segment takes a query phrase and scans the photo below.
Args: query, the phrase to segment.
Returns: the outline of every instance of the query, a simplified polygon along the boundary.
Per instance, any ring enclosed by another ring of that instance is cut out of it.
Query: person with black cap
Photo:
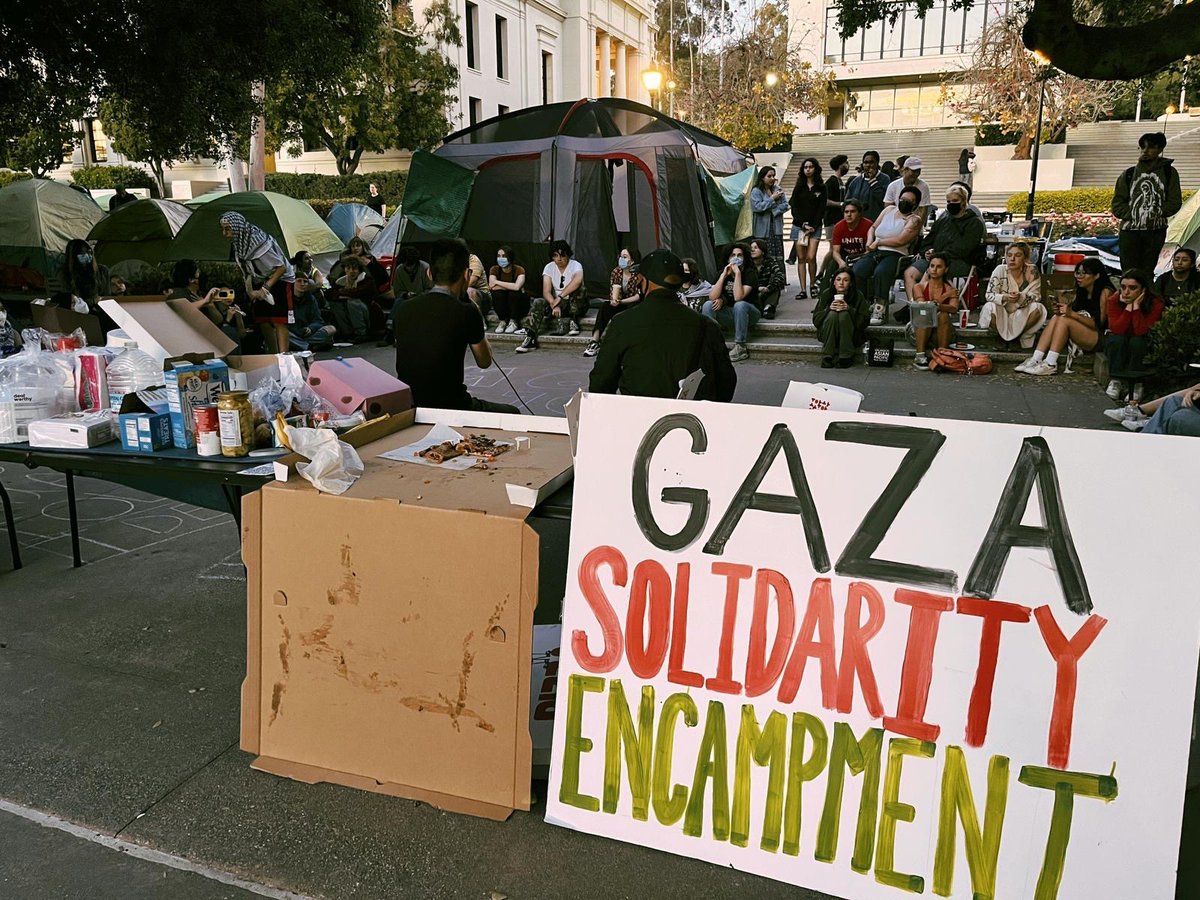
[[[641,303],[613,320],[600,344],[599,352],[589,380],[589,390],[598,393],[621,393],[627,395],[673,398],[678,397],[681,381],[698,369],[705,375],[694,399],[728,402],[733,398],[737,378],[718,325],[679,302],[678,291],[685,278],[682,261],[671,252],[659,249],[643,257],[640,270],[650,287]]]

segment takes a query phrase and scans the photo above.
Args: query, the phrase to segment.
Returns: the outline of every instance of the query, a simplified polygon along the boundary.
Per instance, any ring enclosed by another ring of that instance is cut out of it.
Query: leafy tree
[[[457,18],[448,0],[437,0],[426,9],[422,23],[413,22],[406,6],[395,4],[386,22],[376,30],[363,53],[345,57],[340,68],[326,73],[308,73],[269,82],[265,108],[270,142],[276,146],[291,143],[290,152],[298,156],[304,137],[314,138],[335,156],[339,174],[353,174],[364,152],[380,152],[396,148],[427,149],[435,145],[451,128],[445,112],[457,98],[458,71],[443,53],[442,46],[462,44]]]
[[[789,140],[794,130],[788,117],[799,114],[816,115],[824,113],[835,85],[832,74],[803,59],[789,32],[787,5],[777,0],[770,0],[757,8],[745,31],[700,55],[701,61],[692,78],[676,64],[675,110],[680,117],[745,149],[772,147]]]
[[[1060,70],[1081,78],[1104,80],[1129,80],[1148,76],[1181,61],[1197,50],[1197,36],[1200,32],[1200,2],[1186,2],[1176,5],[1168,0],[1150,3],[1139,0],[1032,0],[1023,12],[1022,42],[1027,49],[1040,51]],[[894,22],[908,5],[890,0],[837,0],[839,29],[846,38],[877,21]],[[912,0],[912,4],[922,16],[935,5],[935,0]],[[970,7],[981,0],[952,0],[952,8]]]
[[[1012,159],[1028,159],[1035,134],[1039,101],[1044,83],[1043,133],[1035,139],[1041,141],[1083,121],[1095,121],[1110,110],[1125,89],[1116,83],[1087,80],[1048,70],[1026,51],[1021,42],[1021,22],[1018,16],[1011,15],[996,20],[984,30],[968,67],[943,80],[943,101],[957,113],[977,123],[993,123],[1003,132],[1019,135]]]

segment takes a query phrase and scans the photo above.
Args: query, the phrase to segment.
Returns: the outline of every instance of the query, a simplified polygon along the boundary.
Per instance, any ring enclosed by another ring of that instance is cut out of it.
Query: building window
[[[106,162],[108,159],[108,154],[107,150],[108,144],[107,137],[103,129],[102,123],[97,119],[90,120],[90,126],[92,138],[92,157],[91,162],[96,163]]]
[[[483,119],[482,110],[482,101],[478,98],[470,97],[468,101],[469,119],[469,124],[473,126]]]
[[[985,28],[1009,13],[1012,0],[977,0],[968,11],[956,5],[954,0],[935,0],[923,18],[918,15],[915,3],[908,3],[893,25],[877,21],[844,40],[838,28],[838,6],[832,5],[826,9],[825,62],[850,64],[873,60],[965,53],[971,52]]]
[[[510,107],[502,104],[498,104],[497,110],[497,114],[501,116],[506,114],[510,111]]]
[[[553,102],[553,54],[547,51],[542,51],[541,56],[541,77],[542,103],[547,104]]]
[[[504,79],[508,78],[507,65],[508,48],[507,33],[507,21],[504,17],[497,15],[495,19],[496,65],[498,78]]]
[[[465,39],[467,58],[467,67],[471,69],[479,69],[478,25],[478,5],[466,1],[465,8]]]

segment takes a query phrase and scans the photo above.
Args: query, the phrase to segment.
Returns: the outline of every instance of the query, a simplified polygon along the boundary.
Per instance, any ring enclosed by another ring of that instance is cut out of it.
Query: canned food
[[[247,456],[254,447],[254,429],[252,411],[246,391],[228,391],[220,394],[217,402],[219,435],[221,454],[227,457],[238,457]]]
[[[197,453],[202,456],[213,456],[221,454],[219,411],[217,404],[194,405],[193,412],[196,426],[195,430]]]

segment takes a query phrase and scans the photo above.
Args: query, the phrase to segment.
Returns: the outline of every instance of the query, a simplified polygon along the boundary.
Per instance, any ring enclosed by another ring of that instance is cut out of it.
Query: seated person
[[[336,330],[334,326],[323,321],[320,309],[320,293],[308,276],[297,271],[293,291],[293,305],[294,321],[288,324],[290,347],[302,350],[324,350],[332,347]]]
[[[906,188],[914,188],[918,191],[917,204],[915,211],[920,217],[923,225],[928,216],[932,204],[929,186],[921,177],[923,163],[921,158],[914,156],[906,157],[900,172],[900,176],[889,183],[884,195],[884,207],[898,205],[900,192]]]
[[[682,302],[692,308],[695,312],[700,313],[703,304],[707,299],[712,286],[710,282],[701,274],[698,262],[692,258],[682,258],[681,262],[683,274],[683,280],[679,287],[679,295]]]
[[[195,260],[183,259],[173,264],[171,277],[172,287],[165,299],[187,299],[230,338],[240,343],[247,331],[242,311],[232,300],[233,292],[230,288],[228,299],[220,297],[221,287],[213,287],[201,294],[201,273]]]
[[[1162,274],[1155,282],[1153,291],[1155,295],[1161,297],[1166,306],[1171,306],[1179,296],[1200,292],[1200,272],[1196,267],[1196,252],[1189,247],[1180,247],[1173,253],[1171,270]]]
[[[770,320],[775,318],[775,311],[782,292],[786,285],[786,275],[783,266],[778,259],[771,255],[767,239],[753,238],[747,242],[751,260],[757,272],[759,296],[763,319]]]
[[[433,284],[428,263],[422,260],[416,247],[409,245],[403,245],[398,250],[391,283],[397,305],[409,298],[430,290]]]
[[[644,301],[613,322],[590,375],[589,390],[598,393],[614,393],[619,389],[623,395],[649,396],[673,399],[679,395],[680,382],[699,369],[704,375],[694,399],[728,402],[733,396],[737,378],[717,325],[678,302],[678,292],[684,283],[683,262],[667,250],[657,250],[647,255],[641,268],[648,288]]]
[[[917,352],[914,362],[915,367],[925,369],[929,368],[929,356],[926,352],[931,335],[935,337],[936,347],[942,349],[948,347],[954,336],[953,322],[957,317],[959,302],[958,292],[948,277],[950,262],[948,257],[940,253],[933,253],[928,259],[924,275],[919,283],[915,286],[916,302],[931,302],[937,304],[936,327],[915,328],[915,344]]]
[[[1059,355],[1070,345],[1069,353],[1092,351],[1099,343],[1103,309],[1112,290],[1104,265],[1098,258],[1092,257],[1082,261],[1075,269],[1076,290],[1073,299],[1065,293],[1056,299],[1055,312],[1039,338],[1034,352],[1029,359],[1017,366],[1015,371],[1036,376],[1056,375]]]
[[[988,328],[997,333],[1007,351],[1015,341],[1024,349],[1032,348],[1037,332],[1046,323],[1047,311],[1040,298],[1041,280],[1036,268],[1030,263],[1030,246],[1023,242],[1014,242],[1005,251],[1005,265],[996,267],[989,279],[985,301],[981,307],[979,317],[979,327]]]
[[[735,243],[730,247],[728,261],[709,293],[709,299],[702,305],[702,314],[725,326],[733,325],[735,346],[729,353],[731,361],[738,362],[749,358],[750,354],[746,344],[750,330],[761,316],[758,295],[758,277],[748,247],[742,243]]]
[[[305,250],[300,250],[293,256],[292,263],[297,274],[303,273],[308,277],[311,289],[322,291],[328,287],[329,283],[325,276],[313,261],[310,253]]]
[[[868,291],[872,305],[869,324],[878,325],[883,323],[887,307],[890,303],[891,291],[901,259],[921,233],[922,219],[917,211],[921,192],[915,187],[903,187],[897,194],[898,199],[896,205],[887,205],[868,231],[866,250],[853,264],[854,280]]]
[[[345,248],[340,255],[339,261],[330,272],[329,281],[336,281],[343,273],[341,268],[347,256],[354,256],[358,258],[361,264],[361,269],[367,273],[381,291],[390,281],[386,269],[370,252],[365,240],[357,235],[348,241]]]
[[[603,334],[609,323],[616,315],[640,303],[646,291],[646,285],[639,272],[641,253],[637,248],[624,248],[619,252],[618,265],[610,272],[610,298],[598,311],[593,328],[592,339],[582,354],[586,357],[593,357],[597,354]]]
[[[1149,276],[1141,270],[1129,269],[1122,273],[1119,284],[1119,292],[1109,295],[1107,302],[1107,331],[1104,338],[1104,349],[1109,362],[1110,380],[1105,392],[1112,400],[1121,400],[1127,391],[1130,399],[1140,400],[1142,396],[1141,378],[1144,373],[1144,358],[1149,346],[1148,332],[1161,317],[1164,307],[1163,301],[1152,294]]]
[[[1161,398],[1142,403],[1132,400],[1126,406],[1104,410],[1104,414],[1131,431],[1141,431],[1148,434],[1165,434],[1200,437],[1200,383]]]
[[[62,265],[55,278],[46,286],[55,288],[52,298],[54,305],[85,314],[90,312],[98,317],[105,333],[117,326],[106,313],[98,307],[99,298],[123,295],[127,289],[123,280],[118,276],[111,275],[109,269],[96,261],[90,243],[82,239],[72,239],[67,242]]]
[[[525,339],[515,352],[523,353],[538,349],[538,336],[547,333],[551,322],[557,321],[557,333],[563,334],[569,321],[570,329],[566,332],[571,336],[579,335],[581,328],[580,322],[588,306],[582,265],[572,258],[572,249],[566,241],[558,240],[551,245],[551,260],[542,271],[542,294],[531,303],[528,332]]]
[[[842,368],[850,367],[864,340],[869,316],[869,306],[863,293],[858,289],[851,269],[843,267],[837,270],[823,290],[813,311],[813,322],[822,345],[822,368],[830,368],[836,365]]]
[[[17,353],[23,345],[23,341],[18,331],[8,317],[8,313],[3,304],[0,302],[0,359]]]
[[[467,296],[480,309],[485,321],[492,310],[492,299],[488,286],[487,275],[481,260],[476,254],[471,253],[469,257],[469,265],[470,273],[467,288]]]
[[[469,252],[465,242],[458,238],[436,240],[431,248],[430,263],[434,286],[430,291],[412,298],[397,309],[395,323],[396,375],[412,389],[413,401],[418,407],[518,413],[517,407],[472,397],[465,386],[464,369],[464,352],[468,347],[478,368],[487,369],[492,365],[493,358],[480,309],[466,297],[469,272]]]
[[[951,182],[950,187],[959,187],[965,192],[967,199],[967,206],[968,210],[980,218],[984,218],[982,210],[977,206],[970,202],[973,195],[973,189],[971,185],[960,180]],[[944,209],[938,216],[947,214]]]
[[[357,256],[347,255],[341,261],[343,274],[334,283],[333,287],[327,294],[330,315],[337,330],[337,336],[344,341],[361,342],[367,339],[370,327],[370,304],[378,293],[374,282]]]
[[[948,262],[948,279],[961,278],[970,274],[973,258],[985,239],[986,230],[982,219],[972,213],[968,207],[966,189],[952,185],[946,192],[946,215],[939,215],[920,246],[921,254],[903,273],[910,300],[916,300],[916,287],[934,253],[942,254]]]
[[[861,202],[856,199],[847,199],[843,205],[843,218],[833,228],[830,250],[834,264],[839,268],[850,266],[865,253],[870,229],[874,221],[863,216]]]
[[[496,333],[517,334],[523,320],[529,313],[529,297],[525,291],[526,273],[523,267],[516,263],[511,245],[501,245],[497,251],[496,265],[490,268],[488,276],[488,288],[491,294],[492,303],[498,318]]]

